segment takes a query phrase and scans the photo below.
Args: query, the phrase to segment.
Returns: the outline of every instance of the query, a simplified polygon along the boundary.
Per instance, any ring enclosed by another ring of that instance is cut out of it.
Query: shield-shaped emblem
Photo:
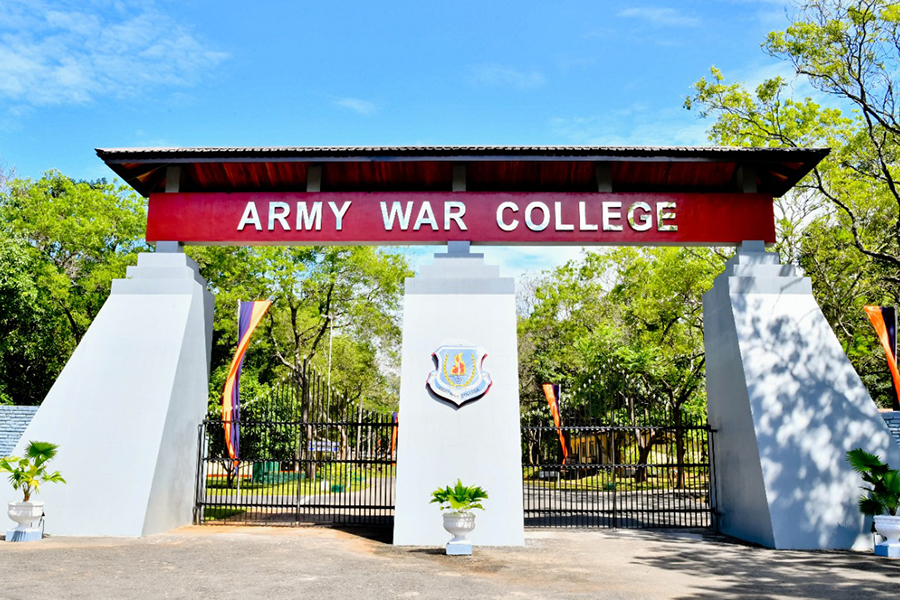
[[[428,375],[427,383],[433,393],[459,406],[479,398],[486,394],[492,384],[491,376],[482,369],[482,364],[487,354],[483,348],[471,345],[458,344],[460,345],[442,345],[431,355],[436,362],[437,368]]]

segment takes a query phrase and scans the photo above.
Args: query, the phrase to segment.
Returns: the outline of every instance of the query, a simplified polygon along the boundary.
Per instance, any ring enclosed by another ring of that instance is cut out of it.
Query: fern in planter
[[[877,456],[858,448],[847,452],[847,460],[851,465],[871,487],[862,487],[869,493],[859,498],[859,508],[862,515],[875,516],[885,515],[896,516],[900,505],[900,471],[892,469]]]
[[[9,479],[14,490],[23,490],[23,502],[29,502],[32,494],[38,492],[41,484],[46,483],[66,483],[58,471],[50,472],[46,464],[56,456],[58,445],[47,442],[31,441],[26,448],[24,457],[9,456],[0,458],[0,472],[9,472]]]
[[[480,501],[488,499],[488,495],[486,491],[478,486],[464,486],[459,479],[453,487],[449,486],[435,490],[432,494],[432,498],[431,503],[439,503],[441,510],[451,510],[458,513],[467,512],[474,509],[484,509]]]

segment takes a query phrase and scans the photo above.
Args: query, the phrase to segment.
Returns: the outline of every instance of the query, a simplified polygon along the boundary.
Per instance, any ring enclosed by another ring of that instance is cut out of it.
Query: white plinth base
[[[895,544],[879,543],[875,544],[874,551],[875,555],[892,558],[900,558],[900,544]]]
[[[472,546],[470,542],[466,541],[464,542],[449,542],[446,546],[446,555],[472,555]]]
[[[25,542],[38,541],[42,539],[42,530],[39,528],[26,527],[28,528],[17,528],[6,530],[5,539],[6,542]]]
[[[183,254],[140,254],[137,267],[129,267],[128,279],[114,281],[111,293],[26,430],[13,453],[20,456],[29,440],[53,442],[60,447],[49,469],[59,471],[68,483],[42,485],[39,496],[47,508],[46,532],[52,535],[95,536],[142,536],[192,523],[198,449],[198,428],[207,410],[209,361],[212,329],[212,299],[195,263]],[[0,501],[17,497],[3,478],[0,482]]]

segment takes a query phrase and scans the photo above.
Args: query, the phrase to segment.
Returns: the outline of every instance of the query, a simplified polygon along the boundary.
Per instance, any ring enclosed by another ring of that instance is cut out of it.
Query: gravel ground
[[[472,557],[448,557],[439,549],[390,546],[386,530],[349,529],[209,526],[187,528],[139,539],[49,537],[35,543],[0,543],[0,597],[11,600],[41,598],[258,598],[351,599],[438,598],[442,600],[492,598],[621,598],[896,598],[900,561],[876,557],[869,553],[775,551],[744,545],[720,536],[670,531],[584,530],[527,530],[524,548],[478,547]]]

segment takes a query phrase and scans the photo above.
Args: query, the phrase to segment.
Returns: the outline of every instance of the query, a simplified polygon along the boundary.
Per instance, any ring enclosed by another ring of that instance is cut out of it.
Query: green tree
[[[795,147],[823,146],[832,148],[831,154],[798,184],[796,192],[780,200],[779,250],[786,259],[798,262],[812,278],[815,296],[876,401],[888,406],[893,394],[883,357],[873,350],[878,346],[861,310],[864,304],[900,304],[900,114],[895,97],[900,67],[900,10],[896,3],[880,0],[828,0],[801,2],[793,23],[784,31],[770,33],[763,47],[770,55],[789,62],[799,80],[808,82],[831,107],[809,98],[791,98],[791,86],[781,78],[766,80],[752,92],[739,83],[727,83],[721,72],[713,68],[709,79],[700,79],[686,105],[715,120],[708,135],[717,144],[743,146]]]
[[[526,412],[529,404],[542,406],[540,385],[547,382],[560,383],[567,390],[566,412],[591,411],[586,417],[595,418],[614,413],[617,424],[660,423],[671,416],[676,426],[684,425],[683,417],[705,413],[704,358],[702,331],[702,295],[724,267],[724,257],[709,249],[673,248],[636,249],[624,248],[609,252],[587,254],[583,260],[571,262],[547,275],[544,285],[533,286],[534,299],[520,301],[520,307],[530,307],[531,312],[520,316],[519,332],[525,352],[519,358],[523,364],[522,391]],[[664,440],[661,434],[639,433],[635,442],[639,449],[641,463],[645,463],[654,445]],[[683,435],[675,436],[676,462],[684,463],[685,448]],[[684,473],[678,472],[677,486],[684,487]],[[639,472],[636,477],[641,482],[645,473]]]
[[[404,278],[411,274],[405,257],[401,254],[372,247],[345,247],[189,248],[216,295],[216,311],[211,406],[218,405],[223,384],[236,344],[236,309],[238,300],[271,299],[273,303],[247,355],[244,368],[245,375],[274,385],[281,380],[302,390],[311,370],[327,375],[329,341],[333,334],[332,388],[349,391],[346,395],[336,395],[331,407],[334,414],[341,414],[349,403],[356,403],[363,397],[372,406],[396,406],[397,384],[391,366],[396,364],[399,338],[399,310]]]
[[[351,407],[384,408],[396,406],[399,383],[392,366],[397,364],[400,333],[399,310],[404,278],[411,274],[404,255],[372,247],[192,247],[187,250],[196,259],[216,296],[216,310],[209,412],[214,419],[220,414],[222,389],[237,341],[237,305],[240,300],[269,299],[274,301],[247,352],[242,372],[242,420],[271,419],[273,410],[284,420],[321,421],[341,421]],[[247,437],[242,435],[241,457],[284,456],[288,449],[304,448],[306,443],[269,436],[258,441],[247,428]],[[331,368],[332,392],[329,402],[312,403],[308,390],[312,381],[327,381],[329,346],[333,336]],[[221,435],[213,434],[212,452],[230,469]],[[349,431],[342,424],[338,427],[342,454],[349,452]],[[309,441],[317,434],[310,425],[302,435]],[[290,407],[276,398],[289,398]],[[313,414],[314,407],[328,412]],[[284,395],[282,386],[290,388]]]
[[[0,397],[21,404],[39,404],[108,296],[112,279],[124,276],[126,266],[135,262],[137,252],[145,246],[142,241],[146,211],[142,199],[126,188],[104,182],[77,182],[55,171],[49,171],[40,180],[14,179],[0,186],[0,296],[3,302],[0,315],[4,338],[0,343]]]

